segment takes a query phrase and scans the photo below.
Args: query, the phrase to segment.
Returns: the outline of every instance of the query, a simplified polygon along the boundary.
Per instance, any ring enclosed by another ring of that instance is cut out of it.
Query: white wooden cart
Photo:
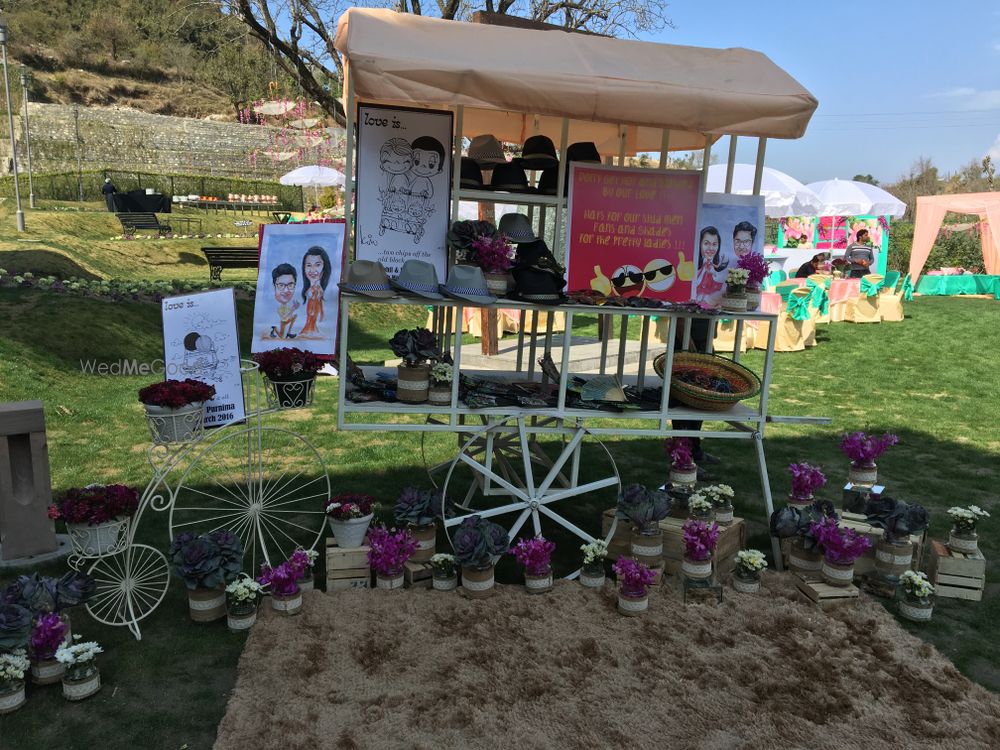
[[[347,118],[346,189],[347,223],[351,226],[356,107],[362,102],[451,110],[454,114],[452,221],[457,220],[460,200],[524,204],[558,254],[562,248],[566,147],[573,141],[593,141],[608,161],[644,151],[659,151],[658,169],[667,169],[669,150],[703,150],[706,172],[714,141],[730,135],[726,189],[730,191],[738,135],[758,138],[754,193],[759,193],[767,138],[801,138],[818,101],[762,54],[743,49],[715,50],[671,46],[549,31],[470,24],[354,7],[340,18],[335,44],[345,61],[345,109]],[[770,325],[758,405],[739,404],[722,413],[668,407],[666,387],[658,410],[613,416],[566,406],[573,315],[596,313],[618,319],[619,346],[617,361],[607,359],[610,336],[604,336],[601,371],[612,370],[624,382],[640,386],[657,377],[648,372],[650,318],[668,318],[674,327],[698,316],[667,311],[566,305],[556,308],[566,314],[557,406],[545,409],[499,408],[471,409],[458,403],[456,380],[450,407],[349,402],[344,377],[340,381],[338,427],[345,430],[445,432],[463,436],[443,483],[447,488],[460,465],[479,475],[478,498],[468,493],[457,499],[460,515],[445,524],[450,527],[472,512],[491,517],[509,516],[512,540],[530,518],[537,534],[546,518],[588,541],[594,537],[554,508],[555,503],[621,484],[611,453],[609,469],[595,479],[580,481],[581,444],[607,435],[678,436],[750,440],[754,443],[767,513],[773,510],[763,447],[767,410],[776,325]],[[558,145],[560,156],[556,196],[513,194],[459,188],[463,139],[485,133],[519,144],[533,134],[547,135]],[[536,312],[556,309],[503,301],[497,307],[522,309],[516,377],[546,382],[546,375],[535,370],[539,339]],[[435,333],[461,369],[461,303],[435,303]],[[356,304],[427,304],[426,300],[374,300],[343,296],[341,304],[341,362],[350,349],[348,319]],[[630,317],[640,320],[642,348],[637,376],[624,375],[624,348]],[[563,436],[562,452],[540,464],[531,440],[546,433]],[[672,419],[707,421],[715,427],[696,433],[671,428]],[[737,321],[736,342],[746,321],[774,321],[774,315],[726,314]],[[674,351],[672,334],[666,346],[666,372],[670,371]],[[548,353],[554,340],[550,324],[540,349]],[[690,326],[685,325],[684,348],[690,340]]]

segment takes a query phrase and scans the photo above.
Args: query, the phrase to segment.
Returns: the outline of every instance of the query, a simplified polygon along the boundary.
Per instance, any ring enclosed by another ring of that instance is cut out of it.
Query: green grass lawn
[[[846,460],[836,448],[840,433],[858,429],[895,431],[902,441],[880,461],[880,476],[893,494],[931,509],[931,535],[942,538],[950,525],[944,512],[951,505],[976,503],[995,515],[984,524],[981,547],[990,561],[1000,559],[996,484],[1000,478],[1000,414],[995,375],[1000,360],[995,343],[996,301],[983,299],[923,298],[907,305],[904,324],[820,326],[820,345],[810,351],[776,355],[770,409],[773,414],[830,416],[832,426],[770,425],[765,443],[772,490],[777,499],[788,493],[787,463],[804,460],[823,465],[832,481],[822,494],[836,501],[846,476]],[[38,291],[0,289],[0,401],[44,400],[54,492],[94,482],[125,482],[142,488],[150,478],[145,449],[148,436],[135,392],[151,378],[109,377],[81,373],[81,361],[152,360],[162,355],[159,307],[150,303],[118,303]],[[101,642],[107,651],[100,659],[105,688],[81,705],[63,702],[58,686],[32,690],[26,708],[0,720],[3,750],[49,747],[210,747],[232,685],[243,637],[229,634],[223,623],[199,626],[188,619],[183,587],[174,581],[161,607],[143,623],[143,640],[137,643],[125,629],[97,625],[85,611],[73,614],[74,630]],[[434,437],[422,442],[420,434],[340,432],[336,430],[336,378],[322,378],[313,409],[268,417],[312,440],[324,457],[334,490],[367,491],[389,506],[405,484],[424,481],[424,461],[440,462],[454,455],[455,437]],[[963,673],[991,689],[1000,691],[1000,646],[994,636],[1000,600],[995,594],[999,567],[991,561],[988,570],[990,592],[981,604],[939,599],[929,626],[904,625],[948,655]],[[165,279],[207,275],[207,269],[172,253],[166,242],[153,248],[162,262],[144,266],[128,256],[139,243],[112,243],[102,238],[116,233],[110,215],[79,214],[100,249],[87,259],[79,236],[65,235],[72,248],[46,250],[99,275]],[[723,459],[713,476],[737,488],[738,512],[749,520],[748,545],[770,550],[752,445],[745,441],[715,440],[709,448]],[[399,327],[423,324],[424,311],[418,307],[359,306],[361,314],[351,321],[356,361],[378,361],[392,357],[385,342]],[[660,440],[622,437],[604,440],[626,482],[659,484],[666,469]],[[595,532],[610,499],[605,494],[578,502],[569,515]],[[165,550],[169,539],[164,514],[148,513],[138,539]],[[10,248],[9,214],[0,215],[0,266],[9,267]],[[244,351],[248,350],[252,303],[240,302],[238,308]],[[583,475],[601,471],[601,451],[591,444]],[[761,353],[750,353],[743,362],[760,371]],[[51,212],[30,212],[28,222],[39,221]],[[14,573],[0,571],[0,586],[8,583]]]

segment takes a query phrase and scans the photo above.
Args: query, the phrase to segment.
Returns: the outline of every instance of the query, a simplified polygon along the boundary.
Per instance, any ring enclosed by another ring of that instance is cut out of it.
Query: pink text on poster
[[[639,296],[675,301],[690,300],[696,250],[694,240],[701,190],[701,173],[696,171],[655,172],[651,170],[573,165],[567,248],[568,286],[570,290],[590,289],[608,296]]]

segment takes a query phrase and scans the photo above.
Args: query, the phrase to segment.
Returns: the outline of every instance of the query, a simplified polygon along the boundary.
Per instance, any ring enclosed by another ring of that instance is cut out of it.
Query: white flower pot
[[[925,622],[930,621],[932,614],[933,604],[929,602],[926,606],[916,602],[909,602],[903,599],[898,602],[898,607],[900,615],[906,619],[916,622]]]
[[[59,682],[62,678],[66,670],[65,664],[53,659],[49,660],[37,661],[32,661],[30,667],[32,683],[39,685],[53,684]]]
[[[25,684],[23,680],[18,680],[11,683],[0,683],[0,715],[14,712],[23,706],[26,702],[25,691]]]
[[[486,567],[478,568],[480,567],[463,566],[462,571],[462,585],[467,595],[476,598],[482,598],[492,595],[495,585],[494,568],[493,564]]]
[[[714,521],[721,525],[728,525],[732,523],[734,519],[734,508],[731,506],[725,506],[727,507],[715,508],[714,513]]]
[[[607,577],[603,574],[599,576],[594,575],[594,576],[581,572],[579,579],[581,584],[585,587],[592,588],[603,588]]]
[[[761,291],[758,287],[757,289],[748,287],[746,291],[746,309],[748,312],[755,311],[759,308],[761,301]]]
[[[750,594],[757,593],[760,588],[760,580],[743,578],[737,575],[734,575],[732,580],[734,589],[739,593]]]
[[[694,468],[681,470],[671,468],[669,472],[669,480],[671,484],[690,485],[694,485],[697,481],[697,466],[693,467]]]
[[[533,594],[543,593],[551,590],[553,585],[553,580],[551,572],[543,576],[535,576],[525,575],[525,584],[527,592]]]
[[[189,615],[194,622],[213,622],[226,616],[226,592],[221,588],[210,589],[206,588],[188,589]]]
[[[376,587],[382,589],[402,589],[404,585],[404,575],[401,573],[396,576],[390,577],[385,577],[381,575],[376,575]]]
[[[449,406],[451,402],[452,389],[450,384],[442,386],[436,385],[430,385],[428,392],[428,403],[440,406]]]
[[[205,410],[203,402],[197,402],[181,408],[172,408],[148,405],[144,405],[148,424],[153,442],[157,444],[165,444],[187,442],[197,438],[203,431]]]
[[[303,599],[301,589],[293,594],[285,596],[271,594],[271,601],[272,609],[286,616],[296,615],[301,611]]]
[[[366,516],[346,521],[339,521],[328,517],[329,525],[336,539],[338,546],[344,548],[357,548],[363,546],[368,528],[374,514],[370,513]]]
[[[637,616],[648,610],[648,596],[636,597],[627,596],[619,592],[617,606],[620,613],[626,616]]]
[[[825,582],[832,586],[843,587],[847,587],[852,584],[854,575],[854,565],[840,565],[832,563],[824,558],[821,565],[821,573]]]
[[[979,552],[978,543],[978,535],[975,531],[960,533],[953,528],[950,532],[947,544],[948,548],[953,551],[965,554],[976,554]]]
[[[874,486],[877,481],[877,465],[873,464],[865,467],[857,467],[852,463],[849,468],[849,480],[853,485],[864,486]]]
[[[703,560],[693,560],[685,555],[682,560],[681,570],[688,579],[702,580],[710,578],[712,574],[712,562],[711,558]]]
[[[78,701],[90,697],[99,691],[101,686],[100,674],[96,667],[91,675],[81,680],[71,680],[64,677],[62,681],[64,699],[65,698],[70,701]]]
[[[457,574],[453,574],[451,577],[445,578],[434,576],[432,579],[432,586],[434,590],[446,592],[456,590],[458,583],[458,578]]]
[[[127,518],[120,517],[101,524],[92,525],[84,523],[70,523],[66,524],[74,550],[78,554],[85,557],[93,557],[108,554],[117,546],[121,537]]]

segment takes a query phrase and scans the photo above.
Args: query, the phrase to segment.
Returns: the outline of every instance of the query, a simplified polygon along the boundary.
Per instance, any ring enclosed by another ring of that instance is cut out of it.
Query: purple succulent
[[[11,650],[26,646],[30,637],[32,616],[30,611],[21,605],[10,603],[0,604],[0,650]]]

